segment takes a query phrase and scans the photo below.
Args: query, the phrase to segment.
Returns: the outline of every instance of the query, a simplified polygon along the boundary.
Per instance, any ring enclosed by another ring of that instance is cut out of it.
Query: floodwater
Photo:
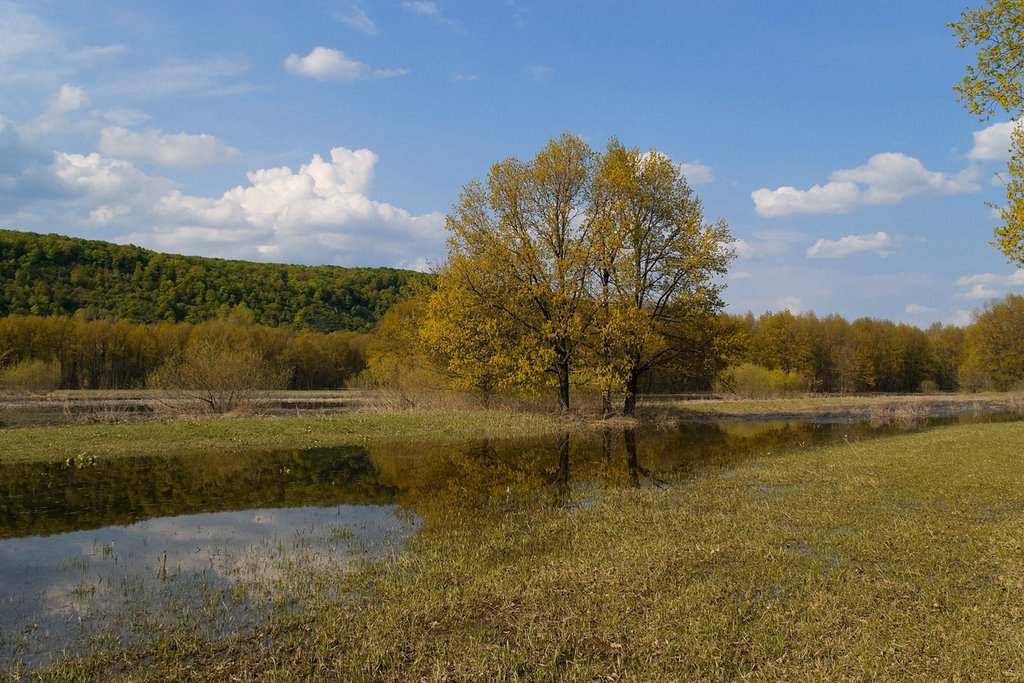
[[[454,446],[416,443],[367,449],[346,447],[267,452],[138,457],[108,460],[77,458],[61,463],[0,465],[0,667],[41,665],[63,651],[74,654],[103,638],[124,640],[151,620],[194,619],[214,635],[244,627],[239,591],[257,579],[273,581],[288,557],[339,565],[398,552],[402,540],[424,527],[459,524],[462,520],[524,508],[591,505],[607,487],[666,486],[703,476],[726,474],[741,460],[827,443],[867,439],[897,430],[895,426],[856,422],[763,422],[682,425],[671,429],[599,433],[526,440],[481,441]],[[926,420],[915,429],[950,423],[1016,419],[1008,414]]]

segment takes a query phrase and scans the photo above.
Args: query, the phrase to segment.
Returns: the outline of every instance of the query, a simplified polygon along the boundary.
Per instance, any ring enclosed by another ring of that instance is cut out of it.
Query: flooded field
[[[266,587],[288,579],[289,571],[319,563],[343,564],[397,552],[403,539],[423,528],[442,527],[514,510],[561,506],[570,508],[594,504],[607,488],[667,486],[709,476],[728,477],[735,464],[752,457],[784,457],[787,452],[822,444],[860,441],[908,427],[873,422],[731,422],[639,431],[621,431],[523,440],[479,441],[455,447],[420,443],[369,448],[343,447],[285,451],[102,459],[72,458],[60,463],[0,466],[0,663],[36,666],[63,652],[76,653],[103,639],[127,641],[150,622],[191,621],[213,635],[243,630],[258,617]],[[912,426],[916,429],[958,422],[1010,420],[1014,415],[994,415],[927,419]]]

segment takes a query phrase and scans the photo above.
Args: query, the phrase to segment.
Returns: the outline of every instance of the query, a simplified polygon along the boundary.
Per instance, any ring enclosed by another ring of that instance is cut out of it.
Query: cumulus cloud
[[[53,175],[71,194],[98,208],[109,202],[120,204],[120,208],[107,207],[109,213],[120,215],[126,212],[126,204],[135,204],[155,199],[171,189],[174,185],[170,180],[157,176],[150,176],[127,161],[105,158],[96,152],[86,155],[57,152],[50,167]]]
[[[68,84],[64,84],[50,100],[48,104],[48,112],[55,114],[65,114],[80,109],[88,103],[88,99],[83,89],[79,87]]]
[[[968,159],[976,161],[1006,161],[1009,157],[1009,151],[1011,144],[1011,136],[1015,126],[1015,122],[1002,122],[993,124],[982,130],[973,133],[973,146],[967,155]]]
[[[319,46],[303,57],[293,53],[284,60],[285,69],[294,75],[321,80],[345,81],[350,82],[367,78],[387,78],[408,75],[409,69],[385,69],[373,68],[364,63],[349,59],[339,50]]]
[[[691,185],[707,184],[713,182],[715,178],[712,168],[698,161],[684,162],[679,165],[680,170]]]
[[[190,196],[175,190],[164,194],[151,210],[158,227],[154,232],[130,234],[131,241],[163,249],[275,261],[315,263],[329,262],[344,265],[388,265],[423,266],[443,251],[444,217],[438,212],[416,216],[405,210],[370,198],[369,193],[378,156],[368,149],[352,150],[339,147],[332,149],[329,161],[316,154],[296,171],[284,167],[255,170],[247,173],[248,184],[235,187],[216,198]]]
[[[863,206],[899,203],[907,198],[924,194],[951,194],[978,191],[977,169],[972,167],[953,175],[929,170],[917,159],[900,153],[882,153],[872,156],[866,164],[855,168],[838,170],[832,173],[828,183],[801,190],[786,185],[775,189],[761,188],[751,193],[758,215],[771,217],[810,213],[841,213]]]
[[[166,166],[193,168],[223,162],[236,157],[239,151],[212,135],[204,134],[192,135],[184,132],[168,134],[156,129],[147,129],[143,131],[133,131],[117,126],[108,126],[101,131],[98,148],[100,152],[106,156],[136,161],[144,161]]]
[[[937,309],[914,303],[906,304],[905,312],[912,315],[931,313],[935,312]]]
[[[836,240],[819,239],[805,251],[808,258],[841,258],[864,252],[874,252],[883,257],[892,254],[895,243],[893,238],[884,231],[880,231],[875,233],[863,235],[848,235]]]
[[[69,84],[64,84],[48,99],[45,111],[24,126],[24,133],[31,138],[36,138],[60,130],[68,125],[68,115],[84,107],[88,102],[88,97],[82,88]]]

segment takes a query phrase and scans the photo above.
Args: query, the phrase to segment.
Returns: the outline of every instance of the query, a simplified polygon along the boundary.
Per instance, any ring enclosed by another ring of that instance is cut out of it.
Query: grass
[[[45,681],[119,676],[129,680],[307,680],[391,681],[762,680],[1024,680],[1024,462],[1020,449],[1024,426],[1012,423],[962,426],[762,457],[672,488],[608,490],[596,504],[481,517],[419,533],[402,553],[352,571],[294,565],[273,588],[273,607],[251,633],[208,641],[188,629],[166,628],[135,648],[103,648],[84,659],[60,663],[37,675]]]
[[[983,410],[993,407],[1009,410],[1019,411],[1022,406],[1021,396],[1017,394],[995,393],[983,394],[893,395],[806,396],[800,397],[764,399],[732,399],[676,401],[671,404],[671,408],[684,416],[717,418],[728,417],[739,417],[806,416],[810,417],[834,413],[869,416],[874,410],[896,406],[920,407],[924,414],[945,408],[957,412],[969,412],[974,409]]]
[[[69,458],[122,457],[145,454],[180,454],[201,452],[275,449],[343,445],[368,445],[385,442],[456,441],[489,435],[512,437],[547,434],[574,428],[573,422],[550,415],[504,411],[447,411],[374,412],[312,417],[260,417],[159,421],[106,425],[78,425],[27,427],[0,430],[0,463],[39,461],[62,461]]]

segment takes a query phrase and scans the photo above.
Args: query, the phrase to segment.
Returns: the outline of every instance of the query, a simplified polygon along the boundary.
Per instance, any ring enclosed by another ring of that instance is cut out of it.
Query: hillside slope
[[[78,315],[90,318],[113,318],[141,322],[174,321],[200,322],[241,304],[252,310],[256,323],[328,332],[337,330],[368,331],[385,311],[409,294],[412,288],[429,283],[431,276],[418,272],[386,268],[357,268],[271,264],[159,253],[131,245],[0,229],[0,317],[15,314],[38,315]]]

